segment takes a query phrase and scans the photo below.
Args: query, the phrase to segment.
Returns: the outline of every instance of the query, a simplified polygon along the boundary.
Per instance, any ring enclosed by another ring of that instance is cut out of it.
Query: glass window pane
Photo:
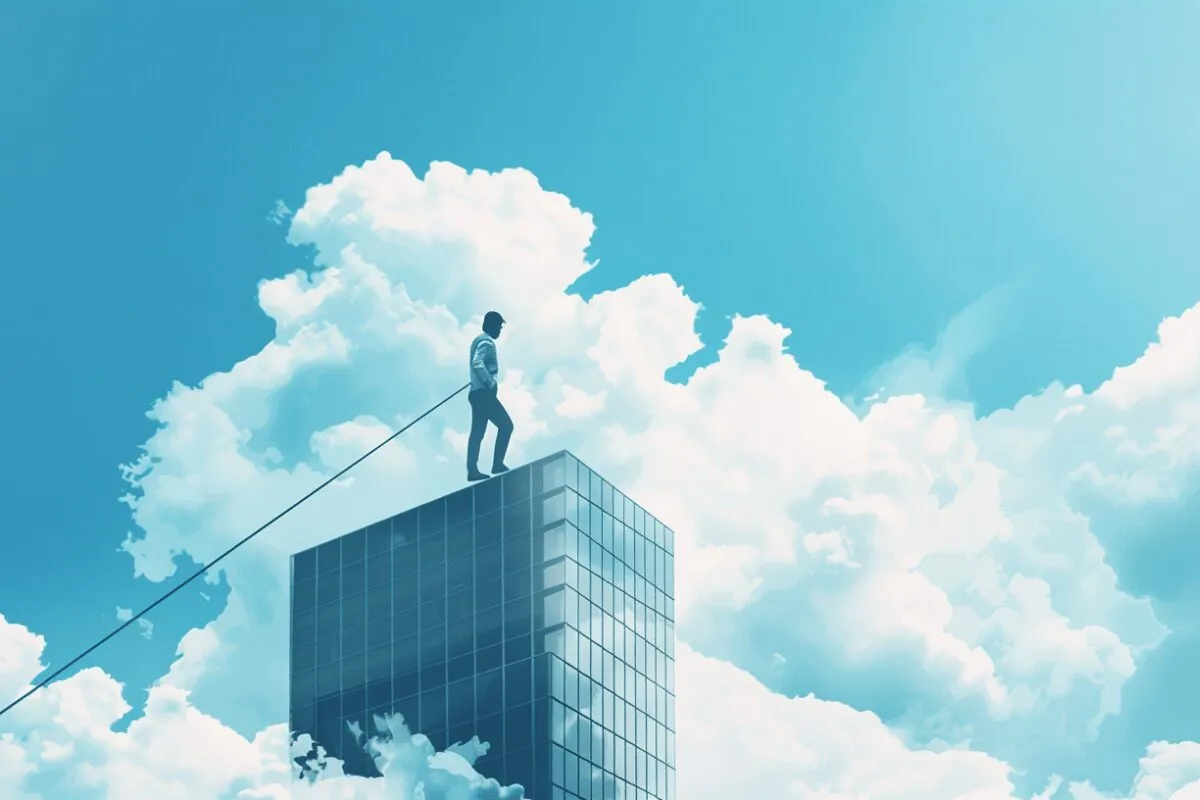
[[[446,507],[447,523],[451,526],[468,521],[473,517],[473,494],[471,488],[466,488],[446,497]]]
[[[417,509],[419,533],[422,536],[445,530],[446,524],[446,498],[440,498],[424,505]]]
[[[365,648],[365,629],[361,627],[356,627],[343,630],[341,638],[342,656],[356,655],[364,652]]]
[[[420,645],[420,657],[422,665],[429,665],[446,660],[446,629],[443,625],[419,633]]]
[[[564,628],[560,627],[545,633],[543,639],[543,652],[550,653],[562,657],[564,653],[565,637]]]
[[[333,604],[319,608],[317,614],[317,634],[318,638],[324,638],[330,636],[336,636],[340,633],[341,625],[341,609],[339,605]]]
[[[579,503],[578,495],[573,491],[568,489],[563,491],[563,496],[565,505],[564,514],[564,518],[569,522],[573,524],[577,524],[577,519]]]
[[[523,659],[529,659],[532,655],[532,637],[528,634],[524,635],[520,635],[515,638],[507,639],[505,643],[505,657],[506,663],[511,663]]]
[[[367,527],[367,557],[379,556],[387,553],[392,548],[391,533],[391,520],[384,520]]]
[[[422,632],[445,625],[446,621],[445,602],[439,600],[422,604],[420,611],[420,628]]]
[[[479,517],[475,522],[474,545],[476,549],[483,548],[490,545],[498,544],[502,538],[502,520],[500,512],[496,511]]]
[[[447,601],[447,620],[451,622],[471,616],[474,608],[474,594],[472,586],[450,595]]]
[[[477,712],[481,716],[499,712],[503,705],[503,678],[501,669],[493,669],[481,672],[475,677],[475,700]]]
[[[365,557],[366,547],[366,532],[364,528],[343,536],[341,552],[343,566],[356,562],[362,561]]]
[[[558,561],[543,568],[540,588],[550,588],[564,584],[566,579],[566,570],[565,561]]]
[[[364,686],[366,682],[365,667],[366,661],[365,654],[360,654],[343,658],[342,665],[342,688],[346,689]]]
[[[593,532],[592,525],[592,516],[591,511],[594,507],[589,504],[582,498],[578,498],[578,506],[575,513],[575,517],[572,521],[579,529],[581,533],[587,536],[599,536],[599,530]]]
[[[395,640],[393,647],[394,670],[398,673],[407,673],[417,669],[419,652],[417,635],[412,635]]]
[[[317,599],[318,605],[324,605],[335,602],[341,597],[340,588],[341,571],[339,569],[328,573],[324,573],[319,576],[317,580]]]
[[[483,671],[499,668],[503,665],[504,656],[503,647],[500,643],[481,648],[476,651],[476,666],[478,670]]]
[[[503,533],[505,538],[522,535],[530,531],[531,521],[531,510],[527,501],[522,501],[506,507],[503,512]]]
[[[371,648],[367,654],[367,677],[369,682],[385,681],[390,679],[392,668],[392,656],[390,644]]]
[[[419,587],[416,581],[405,579],[395,583],[392,588],[393,602],[393,612],[398,614],[416,608],[419,603]]]
[[[293,581],[315,580],[317,572],[317,557],[315,547],[295,555],[292,560],[293,568]]]
[[[419,673],[414,670],[395,674],[392,682],[393,690],[393,697],[397,699],[413,696],[419,694]]]
[[[544,713],[545,707],[545,699],[550,695],[550,667],[552,655],[544,653],[534,655],[533,664],[533,698],[539,702],[539,707]],[[537,720],[538,730],[542,732],[545,722],[545,718],[541,716]]]
[[[450,683],[447,690],[449,722],[453,724],[464,721],[473,722],[475,714],[475,703],[474,680],[469,678]]]
[[[367,582],[368,586],[377,586],[387,584],[391,579],[391,560],[385,555],[378,555],[371,558],[367,561]]]
[[[419,543],[419,561],[422,571],[428,566],[439,564],[446,560],[446,536],[444,531],[436,531],[422,536]]]
[[[345,599],[342,604],[342,627],[356,627],[364,625],[366,621],[365,615],[366,609],[365,593],[360,593]]]
[[[418,570],[418,552],[416,542],[409,544],[405,544],[394,547],[392,552],[393,576],[397,579],[415,575]]]
[[[528,597],[531,592],[531,570],[524,569],[508,575],[504,578],[504,597],[506,601],[519,599]]]
[[[450,527],[447,533],[447,557],[452,559],[461,556],[469,556],[474,550],[474,538],[473,525],[470,520]]]
[[[544,547],[543,552],[543,559],[548,561],[557,558],[561,557],[567,554],[566,543],[567,526],[563,525],[557,525],[544,531],[543,536]]]
[[[474,651],[466,655],[457,657],[451,655],[447,665],[447,670],[448,680],[452,681],[471,677],[475,674],[476,668]]]
[[[484,582],[476,587],[475,596],[477,613],[493,608],[502,602],[502,584],[501,579],[497,579]]]
[[[316,606],[316,595],[317,593],[315,580],[307,580],[294,583],[292,602],[292,609],[293,613],[299,613],[313,610]]]
[[[292,626],[292,640],[293,646],[301,646],[311,644],[316,641],[316,614],[312,610],[294,616]]]
[[[549,460],[542,465],[541,470],[541,491],[547,491],[560,487],[565,486],[565,473],[566,461],[564,456],[560,455]]]
[[[559,701],[565,701],[565,671],[566,667],[563,661],[557,657],[552,657],[550,665],[551,690],[551,697]]]
[[[572,526],[564,526],[565,550],[566,556],[574,560],[578,561],[580,557],[580,550],[579,543],[582,539],[582,533]]]
[[[539,527],[565,520],[566,504],[565,495],[567,490],[561,489],[548,495],[541,497],[537,505],[538,512],[534,523]]]
[[[476,516],[498,510],[501,506],[502,495],[501,486],[501,481],[495,480],[488,480],[476,484],[474,488],[474,500],[475,512]]]
[[[565,482],[567,487],[573,489],[577,489],[579,484],[578,479],[578,472],[579,462],[571,454],[567,453],[565,457]]]
[[[509,708],[519,705],[530,703],[532,699],[532,660],[522,660],[505,666],[505,705]]]
[[[578,688],[578,672],[572,667],[568,665],[565,668],[564,691],[563,699],[568,708],[573,710],[578,708],[579,699]]]
[[[576,489],[584,499],[588,499],[590,495],[590,487],[591,471],[581,462],[576,462]]]
[[[503,550],[500,543],[478,549],[475,560],[475,575],[477,584],[498,578],[502,575],[503,555]]]
[[[550,731],[551,741],[557,744],[563,744],[565,741],[565,710],[563,705],[557,701],[552,701],[551,706],[551,720]]]
[[[447,721],[446,714],[446,690],[444,686],[424,691],[421,696],[421,724],[424,729],[432,729],[445,727]]]
[[[318,574],[325,574],[330,572],[339,570],[341,566],[341,541],[336,539],[318,546]]]
[[[531,537],[527,534],[508,539],[504,542],[504,572],[509,573],[517,570],[530,568],[532,558]]]
[[[474,560],[472,555],[468,553],[467,555],[454,557],[447,564],[447,589],[449,593],[460,591],[473,585],[473,570]]]
[[[510,638],[531,634],[532,614],[530,598],[522,598],[505,604],[505,638]]]
[[[494,607],[478,612],[475,618],[476,632],[476,647],[485,647],[490,645],[499,644],[502,640],[502,613],[500,607]]]
[[[449,622],[447,626],[447,647],[448,657],[454,658],[469,654],[474,648],[474,622],[472,618],[466,617]]]
[[[576,792],[578,785],[578,776],[579,766],[578,757],[568,751],[565,757],[565,788],[570,792]]]
[[[391,523],[392,544],[393,548],[408,543],[415,543],[417,539],[418,527],[418,513],[416,509],[412,509],[392,518]]]
[[[503,504],[506,506],[528,500],[531,494],[531,484],[532,480],[531,469],[525,467],[521,467],[504,474],[501,480],[502,486]]]
[[[392,595],[390,585],[379,585],[368,589],[366,611],[368,620],[386,619],[391,616],[392,608]]]
[[[573,590],[569,588],[564,590],[565,594],[564,606],[564,621],[569,625],[577,629],[579,624],[578,615],[578,594]]]
[[[587,472],[586,491],[589,502],[598,507],[601,505],[602,491],[601,492],[602,481],[599,475],[589,469]]]
[[[551,772],[552,782],[558,786],[563,786],[565,781],[564,762],[565,753],[562,747],[557,745],[552,745]],[[561,790],[556,789],[556,798],[560,798],[564,796]]]
[[[576,629],[568,626],[564,628],[564,658],[569,665],[578,665],[579,640],[579,636]]]

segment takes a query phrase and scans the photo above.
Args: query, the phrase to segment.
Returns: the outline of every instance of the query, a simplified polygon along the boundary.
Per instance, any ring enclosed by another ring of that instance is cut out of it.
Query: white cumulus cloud
[[[385,153],[310,190],[290,222],[289,241],[316,249],[315,269],[261,283],[259,305],[275,324],[275,336],[257,352],[194,387],[177,385],[150,410],[158,428],[127,473],[137,534],[124,542],[139,574],[157,582],[173,574],[179,553],[204,563],[466,380],[465,351],[485,309],[499,309],[510,322],[501,339],[502,393],[517,423],[512,462],[566,446],[676,529],[676,610],[679,617],[679,787],[687,800],[735,796],[1008,800],[1024,761],[1085,748],[1105,720],[1120,712],[1122,689],[1168,631],[1149,602],[1124,590],[1088,519],[1074,504],[1081,486],[1137,505],[1180,494],[1200,451],[1199,370],[1191,367],[1195,310],[1161,328],[1161,341],[1095,392],[1057,385],[982,419],[967,405],[920,394],[893,394],[857,412],[787,353],[788,329],[763,316],[736,317],[715,361],[678,385],[663,374],[701,347],[694,328],[699,305],[665,272],[586,299],[567,290],[587,270],[593,219],[522,169],[490,173],[437,163],[423,176]],[[95,739],[127,742],[141,719],[190,720],[232,754],[221,785],[267,798],[266,772],[286,769],[279,723],[287,716],[287,556],[461,485],[466,403],[460,398],[222,563],[230,595],[216,620],[181,641],[178,659],[127,734],[104,732],[126,709],[111,678],[92,670],[55,685],[33,706],[12,770]],[[69,737],[36,713],[93,691],[95,709],[75,712]],[[163,791],[177,767],[139,762],[135,791]],[[903,711],[891,726],[867,709],[882,692]],[[1074,791],[1088,791],[1083,776],[1068,776]],[[1052,724],[1056,741],[1033,735]]]

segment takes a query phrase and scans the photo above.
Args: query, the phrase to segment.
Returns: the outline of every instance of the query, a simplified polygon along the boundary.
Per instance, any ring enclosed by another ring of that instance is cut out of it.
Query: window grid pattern
[[[533,499],[543,473],[526,466],[313,548],[293,557],[291,684],[292,730],[308,732],[354,774],[374,774],[374,768],[348,723],[365,733],[375,732],[372,717],[398,711],[413,731],[424,733],[438,749],[476,735],[492,744],[489,754],[477,764],[482,772],[504,781],[532,785],[535,706],[534,599],[543,573],[534,570],[534,529],[545,524]],[[548,663],[542,662],[541,673],[548,676]]]
[[[295,555],[292,566],[292,730],[310,733],[353,774],[376,774],[349,722],[362,732],[372,732],[371,717],[395,711],[439,748],[477,735],[492,746],[477,768],[504,783],[522,783],[531,797],[674,799],[674,660],[673,533],[568,453],[560,453]]]
[[[569,459],[563,525],[545,532],[545,556],[562,558],[563,586],[542,596],[543,618],[548,627],[545,646],[550,655],[551,798],[628,798],[638,800],[674,800],[675,793],[673,533],[584,465]]]

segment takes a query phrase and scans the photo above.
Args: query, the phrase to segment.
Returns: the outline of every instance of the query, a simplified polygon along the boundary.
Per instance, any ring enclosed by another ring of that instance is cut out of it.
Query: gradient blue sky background
[[[492,170],[521,165],[596,217],[598,229],[591,252],[602,264],[579,285],[584,295],[666,269],[705,305],[700,332],[708,345],[724,338],[731,314],[764,312],[793,329],[790,351],[838,394],[860,397],[877,389],[877,368],[913,345],[931,349],[956,315],[959,323],[941,343],[943,389],[990,412],[1057,380],[1090,388],[1143,350],[1159,321],[1200,299],[1200,105],[1194,76],[1200,75],[1200,5],[1192,3],[808,3],[796,2],[516,3],[106,2],[11,0],[0,11],[0,260],[6,265],[0,322],[5,358],[4,558],[0,567],[0,609],[46,636],[54,666],[112,626],[116,605],[142,607],[162,588],[134,578],[119,543],[131,526],[119,470],[153,431],[144,411],[177,380],[190,384],[258,349],[272,330],[255,304],[256,283],[308,263],[267,217],[278,197],[296,209],[306,188],[385,149],[420,172],[433,159]],[[215,615],[222,592],[209,586],[210,602],[193,590],[156,614],[153,641],[129,634],[97,654],[96,662],[138,688],[163,672],[181,633]],[[1156,592],[1153,560],[1136,575],[1137,591]],[[1126,759],[1106,778],[1126,785],[1135,763]],[[1129,690],[1151,693],[1152,664]],[[1148,734],[1129,732],[1133,757]]]

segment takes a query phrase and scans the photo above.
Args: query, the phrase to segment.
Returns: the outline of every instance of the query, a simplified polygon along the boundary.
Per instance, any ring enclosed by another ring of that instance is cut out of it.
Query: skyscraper
[[[353,774],[376,774],[350,726],[372,733],[371,717],[399,711],[414,732],[425,734],[437,748],[478,735],[492,747],[476,768],[504,784],[521,783],[533,800],[587,799],[674,800],[674,533],[565,450],[295,555],[292,567],[291,729],[310,733]]]

